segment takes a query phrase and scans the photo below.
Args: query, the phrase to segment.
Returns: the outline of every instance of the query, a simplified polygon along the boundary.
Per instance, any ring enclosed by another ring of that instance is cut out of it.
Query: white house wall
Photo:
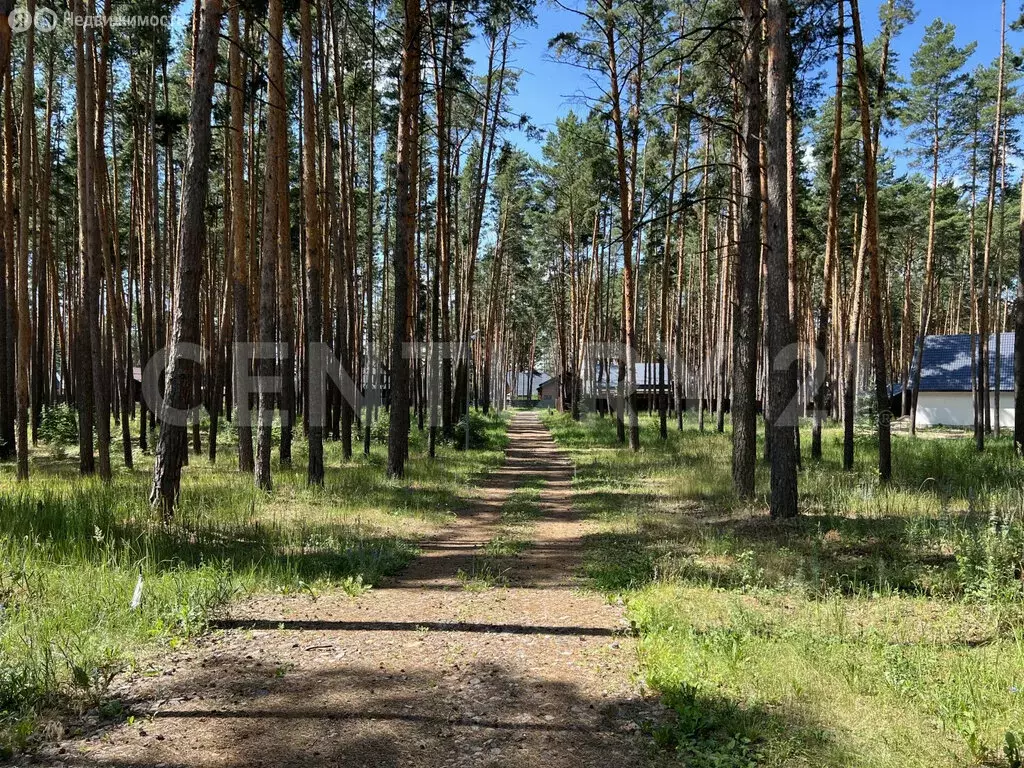
[[[974,422],[973,397],[971,392],[921,392],[918,399],[917,422],[918,426],[972,426]],[[1000,392],[1000,422],[1002,426],[1012,426],[1014,419],[1013,392]],[[994,424],[996,408],[992,407],[990,416]]]

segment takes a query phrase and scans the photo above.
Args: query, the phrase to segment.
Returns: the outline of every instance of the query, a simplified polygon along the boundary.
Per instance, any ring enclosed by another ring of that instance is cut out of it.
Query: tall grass
[[[193,455],[185,472],[180,506],[171,525],[160,523],[146,503],[151,457],[137,456],[138,470],[119,468],[112,484],[77,477],[72,461],[59,449],[35,455],[30,483],[16,483],[11,466],[0,467],[0,756],[26,746],[37,713],[71,699],[100,704],[111,679],[134,661],[140,648],[153,643],[174,645],[204,630],[211,614],[239,595],[264,590],[307,592],[336,588],[358,593],[402,567],[414,553],[416,536],[446,521],[474,480],[501,462],[505,420],[497,417],[481,421],[479,447],[466,453],[443,445],[436,460],[426,458],[424,437],[414,429],[406,480],[390,481],[383,478],[383,448],[375,445],[369,457],[358,456],[344,466],[336,443],[327,443],[328,472],[323,490],[305,487],[305,443],[296,442],[294,468],[274,467],[275,491],[269,495],[254,489],[252,479],[233,470],[235,445],[223,442],[219,466]]]
[[[826,429],[822,462],[805,457],[800,479],[800,518],[778,523],[767,518],[768,467],[759,460],[755,501],[739,502],[731,488],[729,433],[700,432],[690,425],[661,442],[654,419],[642,418],[642,450],[634,454],[616,444],[613,420],[591,417],[577,424],[563,414],[545,417],[557,440],[576,459],[574,506],[604,526],[588,540],[585,568],[594,588],[624,597],[641,638],[641,656],[646,679],[676,711],[676,724],[653,732],[656,742],[693,766],[797,765],[916,766],[1013,765],[1024,722],[1024,468],[1008,439],[991,440],[981,455],[970,440],[893,437],[893,484],[880,488],[875,471],[878,445],[870,434],[858,435],[855,471],[843,472],[841,431]],[[808,429],[801,445],[810,446]]]

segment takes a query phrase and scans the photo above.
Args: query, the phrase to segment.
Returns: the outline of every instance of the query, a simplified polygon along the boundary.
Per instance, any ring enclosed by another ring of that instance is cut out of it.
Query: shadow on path
[[[317,596],[264,595],[241,602],[194,646],[162,658],[151,672],[120,682],[116,691],[132,724],[87,723],[87,737],[67,740],[46,765],[275,767],[322,766],[537,766],[655,766],[661,758],[641,731],[644,723],[664,717],[664,707],[639,693],[632,675],[637,657],[620,608],[579,590],[575,570],[580,561],[583,529],[570,504],[573,468],[534,414],[516,413],[511,421],[505,463],[485,480],[447,531],[421,544],[422,555],[389,582],[356,599],[339,592]],[[502,511],[511,494],[522,485],[537,489],[528,547],[507,561],[507,587],[467,590],[465,578],[502,526]]]

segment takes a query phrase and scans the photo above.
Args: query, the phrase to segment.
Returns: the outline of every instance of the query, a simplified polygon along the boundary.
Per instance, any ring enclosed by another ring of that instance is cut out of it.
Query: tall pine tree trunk
[[[404,26],[401,68],[397,156],[395,180],[395,207],[396,229],[393,256],[394,282],[392,296],[392,329],[390,395],[391,399],[387,467],[388,477],[403,476],[408,447],[410,420],[410,389],[409,360],[406,354],[406,344],[410,341],[409,294],[416,248],[416,225],[420,92],[421,21],[419,0],[407,0],[404,9]]]
[[[1024,456],[1024,179],[1022,179],[1020,194],[1020,206],[1018,220],[1018,266],[1014,313],[1015,326],[1014,353],[1015,362],[1014,375],[1015,390],[1014,395],[1014,445],[1018,456]]]
[[[269,0],[269,27],[267,149],[264,167],[264,188],[259,315],[259,340],[261,344],[258,369],[258,434],[255,481],[259,488],[269,491],[272,487],[271,464],[273,419],[275,396],[271,380],[275,372],[275,356],[266,354],[277,342],[276,312],[280,208],[278,198],[287,182],[279,177],[282,165],[279,156],[283,143],[281,133],[286,128],[284,111],[283,20],[282,0]]]
[[[880,483],[887,484],[891,479],[891,413],[889,408],[887,358],[884,340],[884,334],[878,242],[877,174],[875,148],[871,120],[866,67],[858,4],[858,0],[850,0],[855,44],[861,128],[865,171],[865,248],[867,267],[869,275],[869,298],[873,365],[874,369],[876,406],[878,412],[879,470]]]
[[[88,106],[91,98],[92,44],[81,24],[75,24],[74,39],[75,50],[77,129],[77,148],[80,288],[75,349],[77,353],[76,372],[76,395],[79,417],[80,473],[87,475],[95,473],[94,434],[95,406],[93,360],[101,355],[95,344],[92,329],[97,320],[96,292],[93,288],[94,269],[91,265],[93,239],[91,230],[93,197],[90,181],[90,168],[93,160],[91,135],[93,127]],[[76,0],[73,13],[80,18],[85,12],[81,0]],[[9,215],[9,208],[5,213],[5,220]]]
[[[321,343],[322,325],[320,215],[316,178],[316,113],[314,99],[312,66],[313,62],[312,25],[309,0],[300,0],[301,67],[303,122],[303,158],[302,173],[305,239],[306,285],[307,298],[306,313],[306,345]],[[307,482],[312,485],[323,485],[324,479],[323,437],[323,410],[319,403],[313,407],[314,418],[309,422]],[[307,389],[318,394],[322,386],[311,384],[312,377],[322,377],[324,371],[308,366]]]
[[[249,338],[249,257],[246,239],[245,224],[246,205],[243,168],[243,79],[239,11],[239,3],[232,3],[229,12],[229,32],[230,126],[228,148],[230,155],[231,176],[230,191],[231,198],[232,272],[232,283],[234,318],[234,342],[238,345],[247,345]],[[238,443],[238,466],[240,471],[250,473],[254,471],[253,441],[249,396],[236,388],[235,402]],[[236,382],[249,375],[249,356],[235,355],[232,368]]]
[[[845,52],[843,0],[839,0],[836,57],[836,78],[834,106],[833,139],[829,185],[828,215],[821,300],[819,304],[815,342],[815,388],[811,454],[813,459],[822,459],[822,430],[826,412],[825,400],[829,367],[828,342],[832,320],[829,299],[835,266],[838,262],[840,169],[843,121],[843,84]]]
[[[17,475],[19,480],[27,480],[29,476],[28,449],[28,438],[31,332],[29,317],[28,271],[31,210],[33,202],[30,173],[32,169],[34,124],[34,53],[35,33],[34,26],[30,26],[25,37],[25,49],[22,73],[23,78],[22,97],[22,119],[20,135],[19,182],[21,192],[19,204],[19,234],[17,272],[17,301],[18,323],[17,352]],[[30,15],[35,13],[35,0],[28,0],[27,10]]]
[[[795,354],[792,360],[785,359],[795,343],[795,330],[790,312],[787,204],[788,167],[786,141],[788,102],[787,98],[789,30],[784,0],[767,0],[768,76],[767,80],[768,110],[766,153],[768,203],[767,282],[768,355],[769,373],[769,408],[767,427],[771,433],[771,475],[770,512],[773,517],[784,518],[797,515],[797,461],[793,427],[796,422],[796,389]]]
[[[290,467],[292,462],[292,447],[293,425],[296,413],[295,368],[295,323],[290,226],[290,194],[288,117],[286,96],[283,90],[280,96],[282,104],[279,128],[277,158],[280,166],[276,199],[278,208],[278,294],[276,298],[279,302],[278,352],[281,385],[280,400],[280,437],[279,453],[281,467]],[[282,76],[281,83],[286,83]]]
[[[989,305],[991,258],[993,235],[993,219],[994,213],[1001,138],[1003,104],[1005,33],[1005,0],[1002,4],[1000,46],[995,117],[990,155],[981,281],[978,315],[979,332],[977,377],[980,418],[976,418],[975,433],[977,451],[984,451],[984,437],[991,427],[989,357],[990,309]]]
[[[179,493],[181,468],[187,453],[185,414],[190,402],[198,366],[194,358],[195,347],[200,343],[200,315],[199,298],[203,272],[203,220],[209,183],[209,163],[212,131],[210,122],[220,23],[222,12],[222,0],[205,0],[201,28],[196,52],[185,171],[183,183],[183,204],[178,239],[179,249],[175,279],[175,297],[171,347],[166,382],[165,412],[160,433],[150,501],[168,519],[172,516]]]
[[[14,370],[13,362],[16,353],[13,334],[9,332],[8,320],[15,301],[12,285],[9,289],[7,276],[10,263],[14,258],[13,244],[7,241],[0,225],[0,332],[0,382],[5,392],[12,392],[16,381],[8,374]],[[14,5],[13,0],[1,0],[0,5],[0,104],[6,84],[11,58],[11,32],[8,17]],[[10,397],[0,397],[0,459],[6,459],[13,455],[15,450],[15,404]],[[1,183],[0,186],[0,223],[5,217],[6,200]],[[0,169],[12,161],[0,141],[0,151],[5,153]]]
[[[761,181],[760,148],[761,118],[760,61],[761,37],[760,4],[754,0],[742,0],[744,50],[741,73],[742,97],[740,234],[736,275],[736,309],[733,327],[733,375],[731,408],[733,427],[733,447],[732,468],[734,489],[741,498],[752,497],[754,490],[756,451],[756,405],[755,382],[757,363],[757,342],[760,329],[759,290],[761,243]]]
[[[629,448],[633,451],[638,451],[640,446],[636,393],[636,378],[634,354],[635,340],[635,280],[633,272],[633,251],[634,237],[632,197],[633,186],[630,182],[629,173],[635,173],[635,166],[628,170],[627,165],[618,63],[616,33],[613,16],[609,13],[605,22],[605,34],[607,41],[607,60],[609,72],[611,114],[615,135],[617,182],[618,180],[623,262],[622,282],[623,286],[622,321],[624,352],[618,378],[623,396],[621,400],[627,411]],[[611,0],[607,1],[607,10],[611,12]]]
[[[930,322],[934,292],[934,263],[936,228],[936,208],[938,187],[939,153],[940,144],[939,117],[936,112],[934,120],[934,129],[932,145],[932,174],[929,201],[929,213],[924,280],[922,288],[919,331],[916,341],[916,363],[914,371],[910,409],[910,435],[916,435],[918,398],[921,378],[925,340]]]
[[[375,118],[376,96],[375,82],[376,76],[376,32],[371,35],[369,124],[367,134],[367,193],[366,284],[366,318],[367,364],[366,389],[373,389],[379,380],[379,361],[375,344],[373,314],[375,250],[375,195],[376,127]],[[364,420],[363,447],[364,455],[370,456],[374,404],[367,398]],[[376,25],[376,0],[372,5],[373,20]]]

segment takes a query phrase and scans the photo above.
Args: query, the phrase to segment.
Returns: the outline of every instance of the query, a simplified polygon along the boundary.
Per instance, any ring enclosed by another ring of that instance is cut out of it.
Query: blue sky
[[[585,73],[567,64],[552,60],[547,48],[548,41],[559,32],[578,28],[580,17],[545,0],[538,0],[536,26],[519,30],[513,64],[522,70],[518,94],[512,98],[511,107],[514,113],[526,113],[537,126],[547,129],[553,128],[556,118],[571,109],[585,111],[577,96],[592,89]],[[998,54],[1000,11],[1000,0],[916,0],[917,20],[903,31],[893,46],[899,57],[899,70],[909,76],[910,57],[922,41],[925,29],[937,16],[957,27],[957,43],[962,46],[971,41],[978,42],[977,50],[968,64],[968,68],[993,61]],[[861,0],[861,10],[866,36],[869,40],[879,34],[878,7],[885,0]],[[1008,31],[1007,44],[1018,49],[1024,46],[1024,33]],[[521,135],[515,141],[539,156],[539,145]],[[1007,14],[1011,20],[1019,13],[1021,0],[1009,0]],[[568,5],[584,0],[564,0]]]

